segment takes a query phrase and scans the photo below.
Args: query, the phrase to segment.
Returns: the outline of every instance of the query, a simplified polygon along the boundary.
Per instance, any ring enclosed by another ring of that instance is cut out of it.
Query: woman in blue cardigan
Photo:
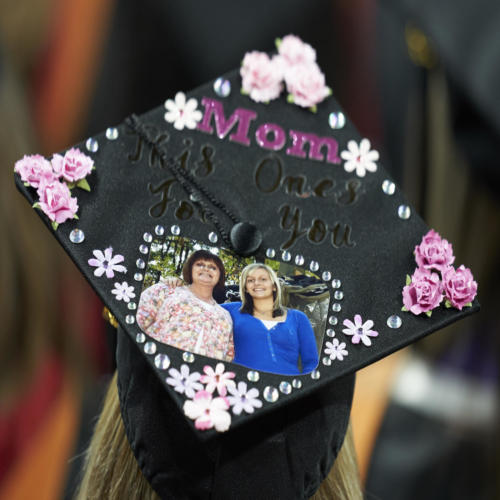
[[[306,315],[299,310],[283,308],[281,300],[281,288],[279,280],[273,269],[263,263],[254,263],[245,267],[240,277],[240,295],[242,302],[220,304],[229,311],[233,320],[233,328],[235,352],[234,362],[253,369],[286,375],[304,374],[312,371],[318,365],[318,355],[314,332]],[[302,364],[302,372],[298,366],[299,356]]]

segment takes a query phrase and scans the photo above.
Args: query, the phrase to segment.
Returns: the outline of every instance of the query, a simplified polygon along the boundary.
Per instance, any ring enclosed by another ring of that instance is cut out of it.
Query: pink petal
[[[358,328],[362,327],[362,317],[358,314],[356,314],[354,318],[354,322],[357,328],[358,326]]]

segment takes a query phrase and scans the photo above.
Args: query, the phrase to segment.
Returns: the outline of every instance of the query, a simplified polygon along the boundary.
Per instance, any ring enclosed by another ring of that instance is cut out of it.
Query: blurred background
[[[189,90],[238,66],[246,50],[273,50],[275,38],[292,32],[317,49],[319,64],[335,94],[358,129],[381,151],[382,162],[429,224],[453,243],[457,261],[471,268],[480,286],[481,313],[359,372],[352,416],[360,472],[368,499],[500,499],[500,430],[498,414],[499,318],[494,312],[500,299],[500,206],[500,2],[492,0],[308,0],[254,0],[250,3],[144,0],[0,0],[0,265],[2,284],[0,311],[3,322],[0,337],[0,499],[70,499],[78,479],[82,456],[97,416],[105,384],[113,370],[114,329],[102,319],[102,305],[14,187],[12,171],[15,161],[25,154],[40,153],[47,156],[123,120],[128,114],[146,112],[181,90]]]

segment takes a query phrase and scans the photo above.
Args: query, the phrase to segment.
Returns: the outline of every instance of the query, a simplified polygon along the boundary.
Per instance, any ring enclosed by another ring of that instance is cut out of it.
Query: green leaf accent
[[[282,42],[282,39],[280,38],[276,38],[275,41],[275,45],[278,50]]]
[[[40,208],[39,202],[35,202],[32,206],[32,208],[36,208],[36,209]]]
[[[75,185],[78,187],[89,192],[91,191],[90,187],[87,180],[85,178],[78,181],[79,182]]]
[[[329,87],[328,88],[327,86],[328,96],[331,96],[333,93],[332,89]]]
[[[309,108],[311,112],[316,113],[317,111],[317,107],[318,106],[314,105],[313,106]]]
[[[75,187],[76,183],[74,182],[70,182],[66,181],[66,183],[69,189],[73,189]]]
[[[247,96],[249,95],[249,93],[243,90],[245,89],[241,88],[240,91],[240,92],[242,95]]]
[[[29,187],[31,185],[27,182],[25,182],[23,183],[25,187]]]
[[[470,302],[466,304],[465,303],[464,307],[472,307],[472,302]]]
[[[57,229],[59,225],[57,222],[53,221],[51,224],[54,231],[57,230]]]
[[[412,280],[411,282],[411,277],[408,275],[406,275],[406,284],[407,286],[411,284]]]
[[[75,214],[73,217],[73,219],[79,220],[79,217]]]
[[[425,314],[429,317],[431,317],[432,313],[432,311],[427,311]]]
[[[451,303],[447,298],[445,302],[445,307],[448,308],[452,307],[452,304]]]
[[[401,309],[401,311],[408,312],[408,310],[404,305]]]
[[[292,94],[288,94],[287,97],[287,102],[293,104],[294,102],[294,98]]]

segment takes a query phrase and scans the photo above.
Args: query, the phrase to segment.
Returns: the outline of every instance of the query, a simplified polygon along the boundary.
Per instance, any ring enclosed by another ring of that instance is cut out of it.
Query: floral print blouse
[[[163,343],[191,352],[226,361],[232,361],[234,357],[234,348],[231,317],[229,313],[216,303],[210,304],[196,297],[187,286],[177,287],[170,287],[164,283],[160,282],[146,289],[141,295],[137,316],[137,323],[146,334]]]

